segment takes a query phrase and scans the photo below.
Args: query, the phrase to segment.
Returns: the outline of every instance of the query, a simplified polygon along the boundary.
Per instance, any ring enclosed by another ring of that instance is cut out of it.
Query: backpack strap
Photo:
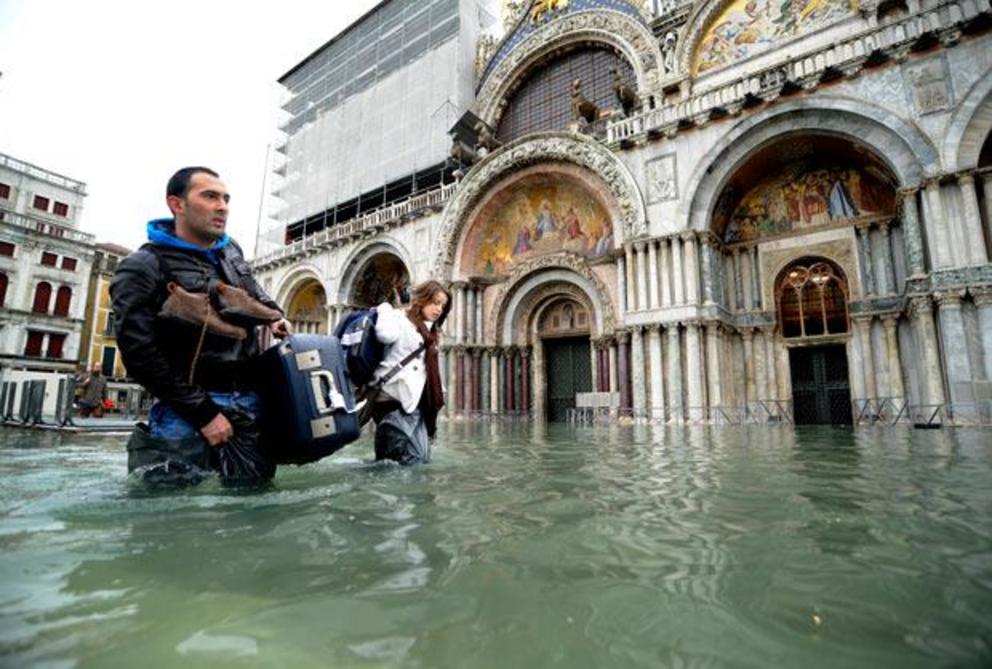
[[[377,381],[375,385],[381,388],[422,352],[426,349],[426,343],[422,342],[418,347],[399,362]]]

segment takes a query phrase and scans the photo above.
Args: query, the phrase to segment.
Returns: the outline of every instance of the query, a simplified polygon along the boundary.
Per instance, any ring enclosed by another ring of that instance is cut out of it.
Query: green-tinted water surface
[[[371,464],[367,439],[314,466],[281,469],[273,490],[249,494],[226,491],[215,483],[169,495],[139,494],[126,481],[122,439],[3,430],[0,451],[0,665],[12,667],[418,667],[426,668],[584,667],[988,667],[992,658],[992,432],[773,428],[605,429],[463,424],[444,427],[431,466],[409,469]]]

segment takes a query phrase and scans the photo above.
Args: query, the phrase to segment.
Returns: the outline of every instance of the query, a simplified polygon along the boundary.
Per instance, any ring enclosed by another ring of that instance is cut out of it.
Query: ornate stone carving
[[[607,9],[572,13],[552,19],[523,39],[486,77],[477,97],[480,110],[479,116],[493,127],[497,126],[504,99],[519,76],[543,56],[571,43],[592,41],[609,44],[622,52],[634,68],[637,79],[639,98],[644,101],[655,92],[662,67],[662,58],[659,46],[649,29],[628,15]]]
[[[917,114],[922,115],[945,110],[953,104],[952,93],[949,87],[950,78],[947,72],[945,59],[942,54],[937,57],[923,60],[903,65],[903,73],[911,102]]]
[[[970,267],[960,268],[933,272],[931,279],[931,285],[933,289],[941,289],[946,290],[950,288],[974,285],[992,284],[992,263]]]
[[[474,69],[476,80],[479,80],[484,72],[487,65],[495,54],[497,41],[494,36],[486,34],[481,36],[477,42]]]
[[[678,199],[678,191],[676,167],[676,153],[670,153],[648,161],[645,165],[646,181],[648,192],[648,202],[653,203]]]
[[[531,275],[544,270],[557,269],[570,270],[585,279],[595,287],[596,295],[587,297],[577,286],[575,295],[583,294],[581,301],[588,305],[590,314],[596,312],[589,300],[597,301],[602,311],[603,327],[599,335],[609,335],[615,330],[617,321],[613,303],[607,288],[582,257],[570,252],[563,252],[535,258],[524,262],[514,267],[507,281],[500,285],[493,300],[486,331],[496,333],[497,340],[501,335],[506,314],[507,303],[521,282]],[[563,282],[554,281],[554,294],[570,294],[570,290],[565,289]]]
[[[912,318],[916,318],[922,315],[932,315],[932,298],[928,295],[914,295],[909,298],[907,311]]]
[[[434,275],[450,280],[457,246],[464,226],[474,206],[492,183],[505,174],[537,163],[560,162],[575,164],[590,170],[603,180],[615,200],[620,213],[624,240],[645,235],[647,231],[647,221],[643,202],[635,180],[626,167],[614,154],[596,141],[578,135],[552,134],[548,133],[512,143],[489,155],[474,165],[445,209],[436,243],[437,250],[433,267]]]
[[[981,307],[992,305],[992,286],[981,286],[969,288],[969,291],[976,306]]]
[[[962,288],[957,290],[948,290],[935,292],[933,295],[941,309],[946,308],[960,308],[963,300],[966,295],[967,291]]]

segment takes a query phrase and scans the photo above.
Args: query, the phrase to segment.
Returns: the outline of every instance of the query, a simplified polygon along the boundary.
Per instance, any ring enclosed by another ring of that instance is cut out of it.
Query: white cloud
[[[80,227],[98,239],[135,248],[144,241],[144,221],[169,214],[164,203],[165,182],[175,168],[198,163],[218,170],[233,196],[229,231],[249,253],[253,249],[267,146],[275,137],[280,91],[276,79],[372,7],[377,0],[342,1],[286,0],[279,2],[237,2],[230,0],[171,0],[164,2],[49,0],[0,0],[0,151],[87,183],[89,192]]]

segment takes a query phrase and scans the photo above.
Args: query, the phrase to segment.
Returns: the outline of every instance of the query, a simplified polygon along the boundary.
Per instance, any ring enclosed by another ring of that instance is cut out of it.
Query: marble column
[[[667,307],[672,304],[671,281],[671,268],[669,243],[667,239],[662,239],[657,242],[659,246],[658,250],[660,283],[660,303],[662,307]]]
[[[734,300],[734,310],[739,311],[745,308],[743,285],[743,270],[741,258],[743,249],[740,246],[731,251],[732,273],[732,285]]]
[[[482,350],[478,348],[471,349],[472,369],[472,402],[471,409],[474,414],[479,414],[482,410],[482,391],[483,385],[482,364]]]
[[[637,296],[637,310],[644,310],[648,308],[648,287],[646,258],[644,242],[637,242],[634,244],[635,250],[635,280]]]
[[[465,343],[472,343],[476,340],[475,319],[475,289],[468,285],[465,290],[465,310],[466,314],[465,339]]]
[[[455,360],[456,356],[454,347],[450,346],[445,349],[444,353],[446,360],[446,407],[448,415],[452,417],[456,415],[457,411],[456,395],[458,383],[458,379]]]
[[[705,418],[705,404],[703,380],[704,376],[704,368],[701,354],[700,327],[698,322],[691,321],[686,324],[686,376],[687,416],[690,421],[697,422]]]
[[[455,412],[460,414],[465,411],[465,369],[465,350],[459,347],[455,353],[455,370],[456,384],[454,388],[455,394]]]
[[[885,335],[886,347],[886,371],[888,382],[888,396],[900,402],[905,396],[899,350],[897,325],[898,321],[897,316],[890,314],[882,317]]]
[[[750,256],[752,300],[753,308],[759,310],[762,308],[761,285],[761,279],[760,266],[757,246],[754,246],[749,249]]]
[[[894,262],[889,223],[885,222],[879,225],[879,229],[882,245],[882,252],[879,260],[882,266],[879,273],[880,281],[882,284],[880,291],[881,295],[893,295],[898,293],[896,282]]]
[[[963,207],[961,224],[968,254],[968,265],[978,265],[987,263],[989,259],[985,241],[974,175],[969,173],[959,173],[957,177],[957,183],[961,195]]]
[[[617,282],[617,287],[618,301],[621,311],[625,312],[630,310],[630,305],[628,300],[627,283],[626,256],[617,256],[616,260]]]
[[[753,328],[742,328],[741,334],[745,358],[746,381],[745,385],[746,391],[745,404],[749,404],[757,400],[756,371],[756,365],[753,342],[754,334]]]
[[[671,243],[672,263],[673,304],[678,305],[685,304],[685,273],[684,268],[682,243],[680,237],[673,235],[670,239]]]
[[[648,327],[648,339],[647,343],[650,372],[650,394],[651,416],[652,420],[665,420],[665,402],[663,384],[661,329],[659,325],[655,324]]]
[[[634,326],[631,330],[631,378],[633,395],[632,399],[633,413],[634,417],[640,419],[647,414],[647,396],[643,330],[641,326]]]
[[[710,322],[705,325],[706,351],[707,390],[708,400],[708,419],[713,420],[713,412],[714,408],[722,405],[724,400],[721,385],[720,326],[715,322]]]
[[[637,298],[637,290],[634,279],[635,271],[635,265],[633,245],[628,243],[624,247],[626,272],[625,276],[627,303],[627,310],[634,311],[638,309]]]
[[[476,318],[476,342],[480,344],[484,342],[483,323],[483,291],[480,287],[476,292]]]
[[[951,290],[934,293],[938,306],[938,317],[940,325],[940,338],[951,403],[965,403],[974,401],[968,344],[966,337],[962,309],[962,301],[965,295],[965,290]]]
[[[686,302],[694,305],[699,303],[699,278],[700,274],[699,270],[698,247],[695,233],[690,231],[686,233],[682,236],[683,241]]]
[[[497,354],[493,357],[496,364],[496,373],[493,378],[496,382],[496,391],[493,396],[494,407],[494,411],[503,414],[507,412],[506,385],[506,376],[508,352],[505,348],[497,349]]]
[[[669,405],[669,422],[680,422],[684,421],[683,402],[683,389],[682,360],[679,327],[678,323],[671,323],[667,326],[667,336],[668,390],[667,394]]]
[[[513,413],[517,408],[515,403],[516,395],[515,381],[516,351],[513,347],[509,347],[506,351],[504,376],[505,384],[505,408],[508,413]]]
[[[530,391],[532,382],[531,373],[531,353],[529,348],[525,348],[521,350],[520,358],[521,376],[521,409],[525,414],[529,414],[531,409],[531,393]]]
[[[501,371],[503,368],[501,360],[501,349],[493,348],[490,354],[490,391],[489,395],[490,399],[489,409],[491,414],[500,414],[502,410],[500,401],[502,384],[501,377]]]
[[[977,312],[982,349],[984,379],[992,382],[992,286],[972,287],[970,290]],[[992,197],[992,190],[986,192]]]
[[[907,268],[910,278],[923,278],[925,274],[925,264],[919,217],[919,208],[917,202],[917,189],[902,189],[898,192],[901,199],[901,220]]]
[[[952,232],[946,223],[943,201],[939,179],[935,178],[928,180],[925,184],[925,194],[928,206],[927,211],[928,217],[925,223],[926,234],[935,269],[941,269],[953,265],[953,257],[951,247]]]
[[[602,371],[600,367],[601,360],[600,351],[600,345],[597,339],[590,337],[590,348],[591,382],[591,391],[596,392],[600,391],[600,380]]]
[[[620,408],[627,416],[632,408],[629,348],[629,333],[621,331],[618,335],[617,360],[619,389],[620,395]]]
[[[750,249],[740,248],[739,251],[741,258],[740,262],[741,270],[741,291],[743,295],[743,306],[746,311],[750,311],[754,309],[752,285],[753,287],[753,275],[751,265]]]
[[[852,319],[858,332],[861,352],[865,391],[865,399],[877,400],[879,395],[877,389],[878,388],[875,375],[874,353],[873,349],[871,331],[872,317]]]
[[[491,349],[487,348],[482,350],[480,362],[480,410],[484,415],[492,412],[491,394]]]
[[[767,387],[766,399],[780,400],[784,398],[778,397],[777,366],[776,344],[775,327],[763,327],[762,332],[764,337],[765,349],[764,353],[766,376],[766,389]]]
[[[608,367],[609,393],[620,393],[620,385],[618,369],[618,356],[616,339],[612,339],[609,344],[608,353]]]
[[[465,284],[459,283],[454,285],[454,295],[455,305],[454,303],[456,325],[455,338],[456,344],[461,344],[465,342],[466,321],[465,302]]]
[[[776,359],[778,390],[778,396],[781,401],[792,402],[791,367],[789,355],[789,350],[784,339],[780,332],[776,337],[777,350]]]
[[[860,225],[856,229],[862,272],[862,297],[872,297],[876,294],[874,274],[872,266],[872,257],[870,239],[870,231],[869,227],[865,225]]]
[[[648,279],[649,301],[649,308],[654,309],[660,305],[659,298],[659,289],[658,278],[659,280],[657,249],[657,243],[654,239],[648,242]]]
[[[989,239],[992,239],[992,171],[984,171],[981,175],[982,179],[984,210],[984,223],[987,233]]]
[[[942,375],[941,371],[942,367],[940,356],[931,298],[926,295],[910,297],[909,310],[913,321],[921,351],[921,358],[919,367],[924,373],[925,389],[927,402],[932,405],[942,405],[946,402]]]
[[[715,261],[715,241],[711,235],[708,234],[701,239],[701,258],[702,262],[701,277],[703,303],[708,306],[716,303],[719,292],[717,289],[719,285],[719,276],[718,267]]]

